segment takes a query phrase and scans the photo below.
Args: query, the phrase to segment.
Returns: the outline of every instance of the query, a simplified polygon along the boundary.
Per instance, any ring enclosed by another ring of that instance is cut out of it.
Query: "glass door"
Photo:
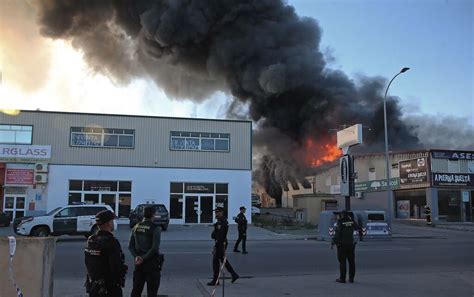
[[[4,201],[4,210],[10,218],[12,222],[15,218],[22,217],[25,215],[26,198],[25,196],[11,195],[6,195]]]
[[[212,223],[213,221],[213,203],[214,197],[212,196],[200,196],[200,222],[198,223]]]
[[[100,201],[99,203],[108,205],[111,207],[115,214],[117,214],[117,203],[116,194],[112,194],[108,193],[109,194],[101,194]]]
[[[185,199],[185,222],[186,224],[191,223],[198,223],[198,217],[199,205],[198,196],[186,196]]]

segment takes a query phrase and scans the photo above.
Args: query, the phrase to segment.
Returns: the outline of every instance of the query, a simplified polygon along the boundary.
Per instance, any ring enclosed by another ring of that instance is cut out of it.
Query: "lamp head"
[[[400,73],[403,73],[409,70],[411,68],[407,67],[405,67],[401,69]]]

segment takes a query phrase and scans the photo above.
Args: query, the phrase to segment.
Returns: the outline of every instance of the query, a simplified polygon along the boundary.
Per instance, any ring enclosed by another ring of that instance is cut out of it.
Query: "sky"
[[[400,97],[406,115],[423,114],[463,117],[474,126],[474,58],[473,53],[474,1],[468,0],[324,0],[289,0],[299,15],[315,18],[322,28],[323,34],[321,46],[330,62],[328,67],[342,70],[355,79],[358,75],[381,76],[389,79],[403,67],[411,67],[410,71],[400,76],[392,85],[389,94]],[[224,118],[230,94],[218,93],[200,104],[180,99],[170,98],[150,81],[138,78],[127,85],[118,85],[105,76],[95,73],[83,60],[82,53],[76,50],[66,41],[46,39],[40,36],[35,21],[35,11],[29,0],[0,0],[0,70],[2,74],[2,82],[0,86],[0,108],[10,108],[153,115],[166,116]]]

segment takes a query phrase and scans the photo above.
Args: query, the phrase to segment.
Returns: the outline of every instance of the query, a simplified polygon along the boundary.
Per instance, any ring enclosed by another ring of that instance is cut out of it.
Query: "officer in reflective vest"
[[[156,297],[160,284],[161,273],[160,273],[163,262],[163,257],[160,253],[161,228],[153,223],[153,219],[155,212],[155,207],[151,206],[147,206],[144,210],[143,221],[136,225],[132,230],[129,243],[129,249],[135,260],[135,268],[133,278],[133,287],[131,297],[140,297],[142,293],[145,283],[147,284],[147,296],[152,297]]]
[[[337,254],[339,263],[340,271],[340,277],[335,281],[342,283],[346,283],[346,260],[349,264],[349,282],[353,283],[355,275],[355,248],[356,242],[354,242],[353,234],[355,230],[358,230],[360,239],[362,236],[362,231],[356,222],[351,217],[347,211],[342,211],[342,218],[338,220],[335,235],[331,244],[331,250],[335,244],[337,246]]]
[[[124,263],[124,258],[119,241],[113,236],[112,232],[114,228],[114,214],[109,210],[100,211],[96,216],[96,222],[99,228],[98,232],[88,238],[85,250],[85,263],[87,270],[86,291],[90,297],[122,297],[122,288],[125,284],[125,277],[128,268]]]

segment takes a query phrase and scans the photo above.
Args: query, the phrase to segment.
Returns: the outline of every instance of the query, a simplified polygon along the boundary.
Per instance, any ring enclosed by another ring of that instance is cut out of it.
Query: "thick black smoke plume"
[[[298,16],[293,8],[281,0],[100,0],[78,0],[74,1],[50,0],[38,2],[39,20],[42,34],[49,37],[71,40],[73,45],[83,52],[88,63],[97,71],[108,75],[118,82],[126,83],[137,77],[150,77],[171,97],[201,100],[218,90],[230,91],[236,101],[231,105],[232,109],[242,105],[248,106],[249,117],[259,125],[254,139],[257,149],[266,154],[256,175],[270,193],[281,197],[281,184],[289,180],[300,179],[305,173],[308,166],[306,159],[308,152],[305,144],[308,138],[325,143],[335,140],[328,134],[329,130],[344,124],[362,123],[372,129],[365,139],[365,149],[376,150],[383,141],[382,92],[386,82],[383,78],[365,78],[355,83],[341,72],[328,69],[320,48],[321,30],[315,19]],[[419,143],[410,126],[403,122],[396,98],[390,98],[388,108],[391,149],[417,147]]]

